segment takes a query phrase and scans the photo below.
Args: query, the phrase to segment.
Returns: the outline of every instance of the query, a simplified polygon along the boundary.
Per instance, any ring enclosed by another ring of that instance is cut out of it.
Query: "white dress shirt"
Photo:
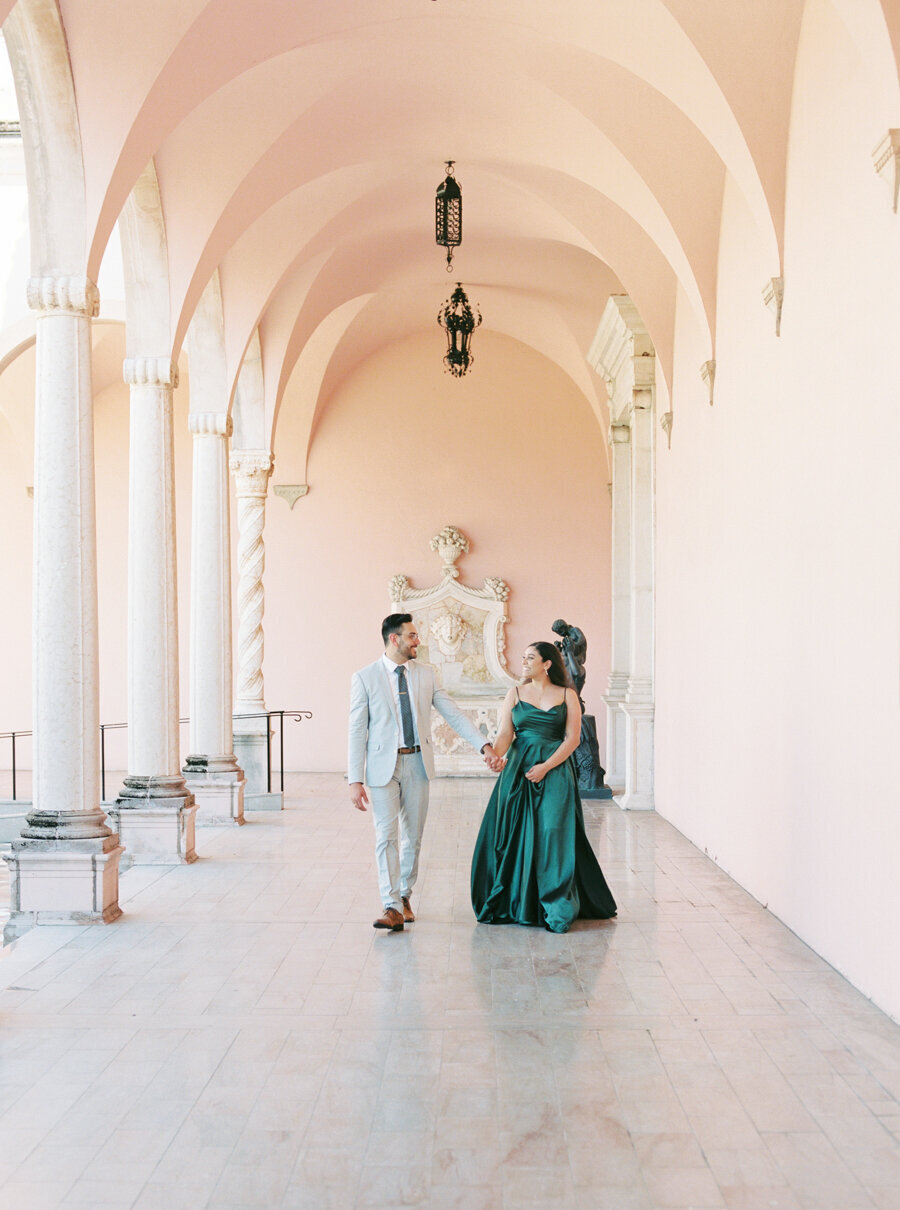
[[[403,737],[402,716],[400,710],[398,667],[405,667],[406,673],[407,689],[412,717],[414,737],[413,746],[420,745],[412,688],[412,677],[415,673],[410,674],[410,664],[414,661],[408,661],[403,664],[396,663],[384,653],[382,660],[387,670],[399,727],[400,746],[405,746]]]

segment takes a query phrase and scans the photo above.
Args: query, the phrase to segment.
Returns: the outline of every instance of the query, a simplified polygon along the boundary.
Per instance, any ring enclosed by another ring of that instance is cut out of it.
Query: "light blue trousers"
[[[369,788],[375,834],[375,850],[379,887],[383,906],[402,910],[401,899],[410,895],[416,880],[420,846],[428,809],[429,783],[420,752],[407,755],[398,755],[392,779],[385,786]]]

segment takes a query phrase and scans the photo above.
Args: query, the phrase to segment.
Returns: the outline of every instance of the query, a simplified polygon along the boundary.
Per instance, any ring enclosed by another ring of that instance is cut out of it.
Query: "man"
[[[414,664],[420,640],[410,614],[390,614],[382,624],[384,655],[352,677],[349,734],[348,779],[352,805],[363,812],[371,802],[376,837],[375,852],[383,914],[373,922],[375,928],[399,931],[416,919],[409,901],[416,878],[419,852],[428,807],[429,779],[435,775],[430,729],[430,712],[433,705],[459,735],[484,755],[490,768],[497,759],[491,746],[445,692],[435,687],[433,669]]]

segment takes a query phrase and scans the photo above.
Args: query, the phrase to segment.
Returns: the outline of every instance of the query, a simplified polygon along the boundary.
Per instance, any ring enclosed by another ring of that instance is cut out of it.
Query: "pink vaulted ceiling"
[[[200,295],[213,272],[220,272],[230,382],[256,327],[260,330],[268,414],[274,422],[285,385],[308,347],[323,398],[385,339],[434,326],[435,311],[449,284],[432,231],[433,195],[447,157],[455,158],[464,195],[464,240],[457,271],[485,309],[485,323],[533,346],[560,365],[597,405],[596,388],[583,362],[609,291],[630,292],[654,337],[664,377],[671,368],[675,299],[680,287],[711,354],[715,345],[718,236],[726,175],[741,189],[767,251],[759,280],[779,273],[791,89],[805,0],[569,0],[551,6],[540,0],[262,0],[59,0],[73,71],[84,160],[90,274],[96,271],[123,202],[151,156],[155,159],[168,242],[173,352],[177,353]],[[875,13],[873,39],[883,24],[879,0],[860,0]]]

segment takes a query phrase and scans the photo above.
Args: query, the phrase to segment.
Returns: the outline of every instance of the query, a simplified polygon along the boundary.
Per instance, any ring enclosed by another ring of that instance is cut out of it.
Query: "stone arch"
[[[4,30],[18,98],[28,184],[32,274],[37,277],[76,276],[84,274],[86,261],[86,195],[81,140],[75,93],[64,27],[56,0],[19,0],[6,19]]]

